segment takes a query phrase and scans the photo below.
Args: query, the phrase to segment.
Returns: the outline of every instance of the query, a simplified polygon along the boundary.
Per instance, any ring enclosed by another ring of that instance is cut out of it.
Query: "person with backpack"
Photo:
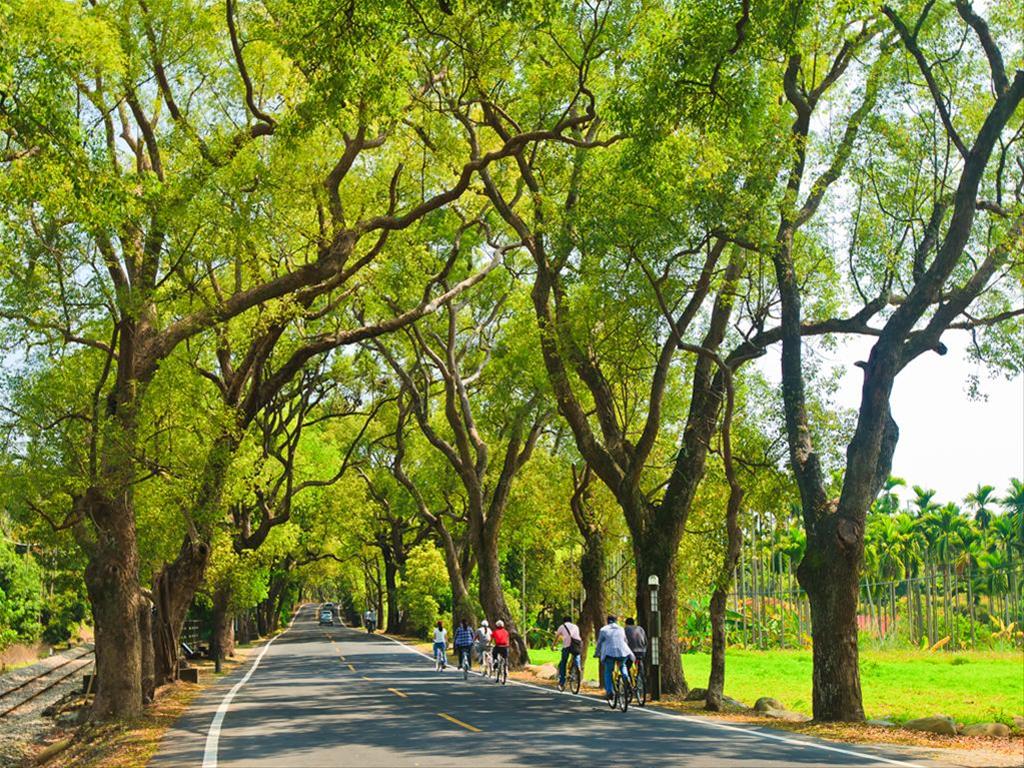
[[[556,640],[562,640],[561,656],[558,666],[559,681],[558,686],[560,691],[564,690],[567,671],[567,662],[571,659],[575,665],[582,651],[582,640],[579,627],[571,621],[570,617],[565,616],[555,634]]]

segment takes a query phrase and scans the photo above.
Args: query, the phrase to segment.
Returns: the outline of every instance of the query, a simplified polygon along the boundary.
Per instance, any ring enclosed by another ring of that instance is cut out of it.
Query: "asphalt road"
[[[591,696],[575,696],[525,684],[498,685],[473,675],[465,682],[459,670],[435,671],[431,660],[393,640],[342,627],[318,627],[314,606],[305,606],[289,629],[243,668],[205,693],[165,738],[151,766],[278,766],[503,766],[512,765],[579,766],[881,766],[922,764],[882,750],[810,739],[780,731],[732,725],[703,718],[684,717],[651,707],[620,713]]]

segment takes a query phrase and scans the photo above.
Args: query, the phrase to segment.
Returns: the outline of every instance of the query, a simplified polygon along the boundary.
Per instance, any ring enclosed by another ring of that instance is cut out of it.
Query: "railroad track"
[[[53,666],[7,690],[0,692],[0,719],[31,702],[61,683],[94,663],[92,658],[93,650],[70,658],[57,665]],[[65,671],[51,680],[51,676],[61,670]],[[9,698],[19,693],[23,694],[21,698]],[[32,688],[36,683],[42,686],[35,690]]]

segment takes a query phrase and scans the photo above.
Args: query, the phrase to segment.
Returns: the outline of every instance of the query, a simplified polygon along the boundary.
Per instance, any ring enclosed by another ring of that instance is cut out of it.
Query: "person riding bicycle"
[[[474,633],[467,620],[463,618],[456,630],[453,643],[456,657],[458,661],[459,668],[463,667],[463,653],[468,662],[470,669],[472,664],[472,650]]]
[[[492,652],[492,662],[496,664],[499,656],[503,657],[507,666],[509,654],[510,636],[508,630],[504,628],[504,623],[501,619],[495,622],[495,628],[492,634],[492,638],[494,645]]]
[[[624,629],[628,645],[635,657],[638,667],[643,666],[645,661],[647,649],[647,635],[643,627],[635,623],[634,618],[630,617],[626,619],[626,625]]]
[[[556,640],[560,639],[562,643],[560,661],[558,667],[559,690],[564,689],[566,677],[567,661],[572,657],[572,663],[576,664],[582,650],[582,641],[579,627],[571,621],[569,617],[565,616],[555,634]]]
[[[447,640],[447,634],[443,627],[443,621],[438,621],[433,633],[433,651],[435,659],[440,657],[442,670],[446,668],[447,662],[446,656]]]
[[[605,626],[601,628],[597,638],[595,656],[603,664],[605,694],[609,701],[614,698],[613,679],[613,670],[616,663],[619,665],[620,673],[628,677],[629,672],[625,662],[635,658],[629,647],[624,630],[617,622],[617,617],[609,615]]]
[[[479,659],[483,663],[485,659],[485,654],[490,654],[491,646],[492,631],[487,620],[483,619],[480,626],[476,631],[474,635],[474,649]]]

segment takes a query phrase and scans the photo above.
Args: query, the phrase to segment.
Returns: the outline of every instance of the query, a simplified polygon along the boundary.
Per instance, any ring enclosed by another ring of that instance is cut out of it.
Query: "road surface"
[[[315,606],[304,606],[289,629],[257,654],[257,658],[205,693],[167,735],[151,766],[258,767],[383,766],[595,766],[846,766],[906,766],[923,764],[880,749],[825,742],[783,732],[677,715],[651,707],[618,712],[591,696],[574,696],[527,684],[500,686],[476,676],[464,681],[459,670],[434,671],[432,661],[400,643],[345,627],[318,627]]]

